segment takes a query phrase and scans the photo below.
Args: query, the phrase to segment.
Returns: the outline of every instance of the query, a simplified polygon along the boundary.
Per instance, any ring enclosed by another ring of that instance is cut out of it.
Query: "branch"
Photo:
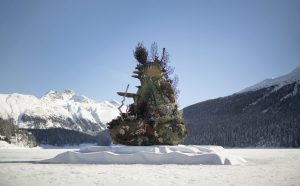
[[[122,121],[124,120],[123,115],[121,114],[123,114],[121,110],[121,109],[124,105],[124,102],[126,98],[125,99],[129,86],[129,84],[128,84],[124,95],[123,98],[123,99],[121,103],[120,107],[118,107],[118,109],[120,113]]]

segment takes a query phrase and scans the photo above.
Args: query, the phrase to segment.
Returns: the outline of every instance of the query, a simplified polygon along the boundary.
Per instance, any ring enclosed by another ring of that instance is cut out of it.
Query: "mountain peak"
[[[46,99],[51,99],[49,100],[57,99],[61,99],[68,100],[72,98],[72,97],[76,95],[75,91],[68,89],[67,89],[62,93],[61,93],[57,91],[52,90],[46,93],[46,94],[41,98],[45,100]]]
[[[76,91],[74,91],[70,89],[66,89],[64,92],[64,94],[73,95],[77,94],[74,92]]]
[[[62,95],[58,92],[53,90],[48,91],[43,97],[42,95],[42,98],[43,100],[48,99],[63,99]]]
[[[75,95],[76,97],[76,95],[75,91],[68,89],[67,89],[61,94],[62,96],[65,100],[69,100],[73,98]]]
[[[44,96],[52,94],[56,94],[57,92],[58,91],[51,90],[47,92],[44,94]]]
[[[106,123],[119,116],[118,106],[107,102],[97,102],[85,96],[77,95],[71,90],[67,90],[61,93],[53,90],[48,92],[43,96],[40,99],[30,95],[14,94],[0,94],[0,118],[7,119],[13,118],[20,128],[37,128],[41,129],[50,128],[65,128],[93,134],[106,128]]]

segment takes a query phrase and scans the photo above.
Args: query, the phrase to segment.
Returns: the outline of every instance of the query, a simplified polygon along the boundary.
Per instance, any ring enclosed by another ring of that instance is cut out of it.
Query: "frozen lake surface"
[[[35,162],[41,160],[52,158],[61,153],[69,150],[73,151],[79,149],[40,149],[36,148],[32,149],[20,148],[10,149],[12,148],[2,149],[0,151],[0,185],[6,186],[13,185],[34,185],[38,186],[43,185],[107,185],[141,185],[145,186],[150,185],[300,185],[300,149],[227,149],[231,153],[247,160],[246,165],[177,165],[173,164],[161,165],[155,165],[133,164],[126,165],[110,164],[103,165],[99,164],[40,164]]]

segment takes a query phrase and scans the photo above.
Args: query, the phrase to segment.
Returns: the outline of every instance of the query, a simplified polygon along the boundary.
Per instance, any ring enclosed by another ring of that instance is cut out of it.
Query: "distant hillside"
[[[15,144],[16,145],[23,147],[33,147],[37,145],[35,138],[31,133],[20,129],[15,125],[13,120],[11,119],[4,120],[0,118],[0,140],[6,141],[6,142]]]
[[[16,125],[12,119],[4,120],[0,118],[0,139],[9,143],[22,147],[32,147],[43,144],[59,146],[70,145],[78,145],[82,143],[96,143],[100,145],[110,145],[111,141],[112,141],[109,135],[108,130],[100,131],[96,136],[72,130],[65,129],[61,128],[37,129],[21,129]]]
[[[38,144],[45,144],[58,146],[69,145],[78,145],[82,143],[96,143],[96,137],[94,136],[79,132],[60,128],[52,128],[50,129],[24,129],[22,130],[28,131],[34,136],[37,143]]]
[[[183,109],[184,116],[187,122],[187,127],[189,131],[189,135],[185,142],[188,144],[212,144],[230,147],[250,147],[257,146],[280,147],[300,147],[300,66],[297,69],[286,75],[273,79],[269,79],[230,96],[201,102],[190,106]]]

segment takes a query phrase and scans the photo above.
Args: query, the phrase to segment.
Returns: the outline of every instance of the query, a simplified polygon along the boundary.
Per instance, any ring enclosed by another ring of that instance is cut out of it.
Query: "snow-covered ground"
[[[70,150],[79,150],[77,149],[49,149],[35,148],[31,149],[23,148],[18,148],[0,149],[0,185],[6,186],[13,185],[73,185],[137,185],[141,185],[145,186],[150,185],[300,185],[300,149],[228,149],[229,153],[245,158],[248,162],[244,165],[176,165],[172,164],[164,165],[147,165],[137,164],[125,165],[109,164],[105,165],[93,164],[40,164],[35,162],[43,159],[52,158],[58,154]]]

